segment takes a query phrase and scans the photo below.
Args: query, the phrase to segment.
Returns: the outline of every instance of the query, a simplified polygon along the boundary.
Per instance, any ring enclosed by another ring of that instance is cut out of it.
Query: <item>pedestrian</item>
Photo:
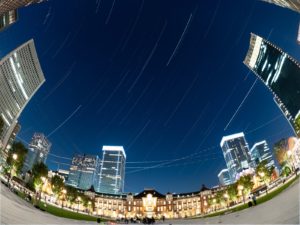
[[[257,205],[256,196],[257,195],[253,194],[252,198],[254,205]]]

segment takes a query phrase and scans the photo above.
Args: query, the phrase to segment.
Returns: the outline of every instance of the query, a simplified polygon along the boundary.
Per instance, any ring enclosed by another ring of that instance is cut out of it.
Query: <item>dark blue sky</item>
[[[296,43],[299,15],[292,11],[255,0],[182,1],[138,0],[100,0],[96,1],[70,0],[59,1],[51,0],[45,3],[30,6],[19,11],[19,21],[14,25],[0,34],[0,56],[3,56],[30,38],[34,38],[40,61],[46,78],[46,82],[27,106],[20,119],[22,127],[19,137],[28,142],[35,131],[51,134],[49,138],[53,145],[50,153],[69,158],[75,153],[101,154],[101,145],[123,145],[126,151],[128,162],[144,162],[142,163],[127,163],[125,191],[137,192],[146,187],[153,187],[162,192],[183,192],[199,190],[202,183],[211,186],[218,184],[217,173],[226,166],[219,145],[222,136],[244,131],[249,145],[264,139],[272,146],[274,141],[292,134],[291,129],[274,102],[267,88],[258,80],[243,105],[226,130],[224,129],[254,82],[256,77],[242,63],[247,52],[251,32],[266,38],[283,49],[296,59],[300,60],[300,48]],[[51,169],[58,169],[53,160],[70,164],[70,160],[55,157],[50,155],[47,163]],[[62,124],[69,116],[72,116],[66,123]]]

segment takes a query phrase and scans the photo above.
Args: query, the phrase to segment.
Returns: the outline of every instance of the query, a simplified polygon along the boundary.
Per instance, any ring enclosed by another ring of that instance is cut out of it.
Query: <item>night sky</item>
[[[1,57],[29,39],[33,37],[46,81],[24,110],[19,120],[22,127],[19,138],[29,142],[34,132],[44,132],[53,144],[47,163],[51,169],[58,169],[57,162],[68,164],[74,153],[85,153],[102,155],[102,145],[124,145],[127,156],[125,191],[138,192],[145,187],[153,187],[162,193],[171,192],[186,192],[199,190],[202,184],[213,186],[218,184],[217,173],[226,166],[219,143],[222,136],[244,131],[250,147],[257,141],[266,139],[271,147],[275,141],[293,134],[291,128],[274,102],[268,89],[259,80],[254,84],[256,78],[243,63],[249,46],[250,32],[260,35],[280,47],[296,59],[300,61],[300,47],[296,41],[298,29],[299,15],[293,11],[255,0],[180,1],[176,0],[100,0],[94,1],[74,0],[50,1],[34,5],[19,10],[19,21],[0,34],[0,53]],[[69,168],[61,163],[60,168]],[[248,96],[240,106],[248,92]],[[60,159],[54,155],[65,157]]]

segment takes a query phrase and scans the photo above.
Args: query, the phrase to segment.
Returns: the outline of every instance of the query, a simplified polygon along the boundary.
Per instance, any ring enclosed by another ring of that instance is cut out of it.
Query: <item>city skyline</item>
[[[300,58],[296,41],[298,22],[297,16],[291,11],[260,2],[247,1],[243,4],[232,1],[226,5],[219,1],[211,2],[205,8],[195,1],[188,2],[183,11],[180,2],[173,2],[173,11],[165,15],[164,10],[168,8],[168,3],[159,3],[158,19],[154,19],[150,13],[158,4],[137,1],[127,6],[128,12],[122,12],[125,3],[117,2],[110,12],[111,5],[103,3],[96,13],[93,3],[82,4],[77,0],[71,7],[74,12],[82,11],[83,17],[77,19],[68,13],[64,22],[59,22],[63,12],[55,2],[47,2],[20,10],[21,20],[13,26],[6,30],[0,40],[8,44],[0,52],[2,58],[9,49],[21,42],[20,38],[8,39],[20,31],[26,36],[34,36],[37,41],[40,59],[48,81],[23,113],[20,121],[22,129],[18,136],[27,142],[34,131],[40,130],[49,136],[53,144],[52,154],[48,158],[49,168],[57,168],[57,164],[53,162],[70,163],[68,159],[58,158],[53,155],[69,158],[75,153],[100,154],[100,145],[123,145],[127,154],[127,163],[125,191],[138,191],[147,186],[155,186],[158,190],[176,192],[199,190],[202,183],[212,186],[217,183],[217,174],[225,166],[221,150],[218,144],[222,136],[244,131],[250,146],[259,140],[266,139],[270,146],[279,138],[289,136],[293,133],[285,118],[272,100],[272,96],[261,82],[254,83],[255,77],[242,63],[247,50],[250,32],[259,33],[284,49],[296,59]],[[242,20],[237,22],[231,12],[238,9],[247,16]],[[91,33],[96,26],[100,30],[88,38],[83,33]],[[250,89],[250,94],[239,111],[239,105]],[[48,32],[58,33],[52,41],[47,38]],[[127,17],[129,23],[123,24],[118,18]],[[67,26],[71,19],[79,26],[73,27]],[[275,18],[270,18],[263,12],[271,11]],[[179,12],[180,23],[172,17]],[[284,21],[278,22],[279,18],[289,18],[288,23]],[[200,22],[204,18],[208,27]],[[177,184],[178,179],[186,181]],[[257,112],[259,108],[263,108],[263,112]],[[190,165],[187,159],[193,159]],[[264,20],[261,26],[258,21]],[[138,165],[133,162],[143,162]],[[61,31],[67,27],[68,31]]]

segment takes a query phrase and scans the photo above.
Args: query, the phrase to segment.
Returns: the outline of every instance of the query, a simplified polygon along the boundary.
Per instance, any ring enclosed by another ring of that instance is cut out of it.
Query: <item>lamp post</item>
[[[63,196],[62,201],[62,209],[64,207],[63,202],[65,199],[65,198],[67,191],[68,190],[64,189],[62,191]]]
[[[245,205],[245,201],[244,192],[243,193],[244,186],[242,185],[238,185],[238,190],[240,190],[242,194],[243,198],[243,202]]]
[[[264,172],[260,172],[258,173],[261,178],[266,186],[266,194],[268,194],[268,188],[265,181],[265,173]]]
[[[10,183],[10,182],[12,178],[12,173],[14,165],[14,161],[16,161],[18,157],[18,156],[15,152],[12,156],[12,160],[13,159],[10,171],[10,176],[8,182],[9,185]]]
[[[78,213],[79,211],[79,204],[81,200],[81,197],[77,197],[78,204],[77,211]]]
[[[214,211],[216,211],[216,199],[214,197],[213,201],[214,207]]]
[[[227,204],[227,208],[229,208],[229,195],[226,193],[223,195],[225,199]]]
[[[91,206],[92,202],[90,201],[88,201],[89,210],[89,214],[91,211]]]

